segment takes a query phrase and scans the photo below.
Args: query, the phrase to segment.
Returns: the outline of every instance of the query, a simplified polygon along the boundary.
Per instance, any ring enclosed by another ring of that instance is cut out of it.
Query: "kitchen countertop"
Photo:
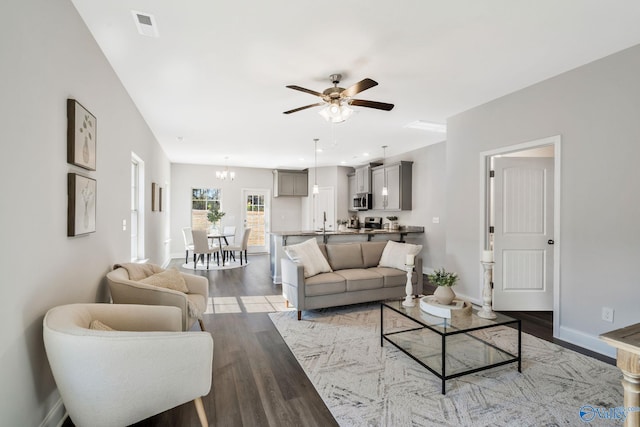
[[[405,226],[395,230],[383,229],[348,229],[345,231],[336,231],[338,230],[322,232],[324,231],[303,230],[291,231],[275,231],[271,232],[271,235],[284,237],[291,236],[298,236],[339,235],[362,235],[385,234],[399,234],[403,235],[413,233],[424,233],[424,227],[418,226]]]

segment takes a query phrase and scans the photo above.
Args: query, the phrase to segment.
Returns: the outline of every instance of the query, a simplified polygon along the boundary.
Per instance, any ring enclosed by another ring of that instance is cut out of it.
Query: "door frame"
[[[245,187],[240,189],[241,211],[241,220],[242,228],[243,230],[246,222],[246,194],[249,192],[265,192],[265,203],[267,207],[265,210],[265,245],[264,249],[248,251],[249,254],[256,253],[269,253],[270,249],[269,238],[270,240],[271,218],[271,202],[272,204],[271,195],[271,190],[267,188]]]
[[[548,137],[486,151],[480,152],[480,177],[479,181],[480,189],[480,234],[478,254],[478,259],[481,259],[482,251],[489,246],[489,215],[490,209],[489,190],[490,180],[489,176],[490,166],[490,158],[493,156],[531,149],[550,145],[554,146],[554,238],[553,297],[553,336],[558,337],[560,327],[560,286],[561,242],[559,238],[561,234],[560,210],[561,206],[561,135]],[[483,279],[484,275],[483,269],[480,264],[478,268],[480,278],[479,285],[479,291],[481,296],[484,285]]]

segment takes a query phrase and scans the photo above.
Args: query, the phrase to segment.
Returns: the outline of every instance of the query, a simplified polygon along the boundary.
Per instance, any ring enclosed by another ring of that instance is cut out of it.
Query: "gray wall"
[[[104,276],[113,263],[125,261],[130,258],[130,234],[122,229],[122,220],[130,218],[130,157],[133,150],[146,161],[147,188],[152,180],[162,185],[170,181],[169,162],[70,2],[38,0],[6,0],[0,3],[0,61],[2,68],[0,83],[0,124],[3,154],[0,158],[0,183],[2,192],[0,269],[3,275],[0,291],[0,424],[8,426],[32,426],[57,424],[63,412],[43,347],[42,322],[45,312],[51,307],[68,303],[104,301],[107,297]],[[97,171],[87,172],[66,163],[66,101],[68,97],[76,98],[97,117]],[[67,208],[66,172],[83,173],[97,179],[97,231],[89,235],[72,238],[66,236]],[[166,259],[164,242],[167,238],[168,214],[151,213],[147,208],[146,237],[147,256],[154,262],[161,263]],[[150,202],[150,191],[147,191],[147,207]]]
[[[447,229],[446,240],[447,266],[459,272],[462,279],[458,291],[477,298],[481,297],[481,277],[478,265],[480,241],[479,161],[481,152],[556,135],[562,136],[561,171],[561,210],[560,235],[555,235],[561,247],[559,319],[561,328],[555,332],[561,339],[611,355],[615,352],[596,338],[600,333],[639,322],[640,281],[640,200],[638,196],[640,148],[640,46],[636,46],[460,114],[448,120],[448,140],[446,146],[447,186]],[[615,322],[610,324],[601,320],[601,306],[615,308]]]

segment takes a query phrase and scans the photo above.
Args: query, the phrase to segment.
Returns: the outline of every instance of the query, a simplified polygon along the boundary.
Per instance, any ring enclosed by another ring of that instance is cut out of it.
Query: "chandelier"
[[[226,165],[223,171],[216,171],[216,178],[222,180],[230,179],[232,182],[235,178],[235,173],[234,171],[230,171],[228,165]],[[225,157],[225,163],[228,159],[228,157]]]

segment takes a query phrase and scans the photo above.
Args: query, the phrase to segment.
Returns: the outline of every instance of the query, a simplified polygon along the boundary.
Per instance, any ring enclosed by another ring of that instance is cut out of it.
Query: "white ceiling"
[[[233,1],[195,0],[71,0],[172,162],[272,168],[305,168],[314,165],[313,138],[319,138],[318,165],[359,165],[382,156],[383,144],[389,157],[445,140],[444,134],[404,128],[415,120],[445,123],[448,117],[589,62],[640,43],[640,2],[636,0],[397,0],[347,0],[333,3],[314,0],[255,0]],[[281,112],[317,102],[315,96],[285,88],[290,83],[320,92],[331,85],[328,76],[333,73],[343,73],[342,87],[347,87],[369,76],[380,84],[360,94],[356,98],[396,104],[391,112],[355,107],[357,113],[346,122],[331,126],[318,113],[320,106],[284,116]],[[154,15],[160,37],[156,38],[139,35],[131,10]]]

